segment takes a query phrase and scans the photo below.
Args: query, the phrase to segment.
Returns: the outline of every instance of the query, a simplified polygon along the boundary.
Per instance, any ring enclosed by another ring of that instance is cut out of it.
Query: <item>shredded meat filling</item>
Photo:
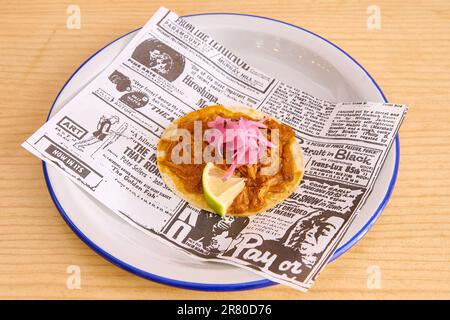
[[[241,177],[245,178],[245,187],[241,192],[234,200],[228,211],[235,213],[251,212],[260,210],[265,205],[265,198],[268,192],[275,193],[282,193],[285,189],[285,185],[293,179],[293,157],[290,149],[288,146],[294,135],[292,128],[283,124],[277,122],[272,119],[268,119],[264,122],[267,126],[267,136],[270,140],[270,130],[275,129],[279,129],[279,144],[280,164],[277,172],[273,175],[263,175],[259,173],[263,165],[259,162],[255,164],[238,166],[234,174]],[[203,169],[206,163],[197,164],[176,164],[172,162],[170,157],[172,150],[179,142],[173,141],[161,140],[161,146],[167,156],[163,159],[158,160],[180,178],[186,191],[193,193],[203,193],[202,186],[202,175]],[[202,127],[204,131],[207,127],[207,122],[214,120],[217,115],[219,115],[225,118],[238,119],[242,116],[248,119],[248,116],[234,113],[232,116],[226,114],[209,114],[205,115],[200,119],[183,119],[178,123],[178,127],[186,129],[191,132],[191,147],[193,144],[194,120],[202,120]],[[225,170],[229,167],[225,164],[218,165]],[[207,142],[203,141],[202,151],[207,146]],[[191,154],[193,163],[193,151]]]

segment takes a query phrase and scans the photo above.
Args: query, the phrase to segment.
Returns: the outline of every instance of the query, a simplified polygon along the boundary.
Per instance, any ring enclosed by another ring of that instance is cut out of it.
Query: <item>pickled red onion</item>
[[[220,134],[210,136],[208,142],[214,146],[216,150],[222,150],[223,146],[226,152],[232,152],[232,163],[224,175],[223,180],[226,180],[232,176],[238,165],[255,164],[263,155],[264,150],[268,147],[272,147],[272,143],[263,135],[260,129],[268,127],[264,124],[265,118],[258,121],[248,120],[242,117],[238,120],[227,119],[217,116],[216,119],[207,123],[208,127],[217,130]]]

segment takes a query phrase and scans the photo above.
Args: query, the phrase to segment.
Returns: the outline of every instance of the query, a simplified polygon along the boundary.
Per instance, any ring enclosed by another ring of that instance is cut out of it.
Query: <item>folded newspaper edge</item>
[[[406,113],[407,106],[375,102],[337,103],[322,100],[256,69],[189,22],[165,8],[160,8],[112,62],[67,103],[60,111],[23,143],[23,147],[62,173],[80,187],[129,223],[153,237],[195,258],[235,265],[275,281],[303,291],[308,290],[335,250],[371,191]],[[193,207],[173,194],[163,182],[156,166],[155,150],[161,133],[173,120],[188,112],[212,104],[251,106],[292,126],[305,154],[305,177],[296,192],[282,203],[269,211],[250,217],[220,217]]]

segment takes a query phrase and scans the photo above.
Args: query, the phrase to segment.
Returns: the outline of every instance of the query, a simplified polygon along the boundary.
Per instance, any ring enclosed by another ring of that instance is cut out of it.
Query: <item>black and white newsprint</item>
[[[59,112],[23,144],[25,148],[62,172],[99,201],[130,223],[152,236],[192,256],[231,264],[250,270],[273,280],[306,291],[333,253],[342,237],[370,192],[407,110],[407,106],[381,103],[336,103],[323,101],[257,70],[190,23],[162,7],[112,62]],[[194,208],[173,194],[163,182],[156,165],[155,149],[162,131],[174,120],[186,113],[208,105],[248,105],[267,113],[293,127],[305,153],[305,176],[299,187],[292,196],[271,210],[249,218],[221,217]]]

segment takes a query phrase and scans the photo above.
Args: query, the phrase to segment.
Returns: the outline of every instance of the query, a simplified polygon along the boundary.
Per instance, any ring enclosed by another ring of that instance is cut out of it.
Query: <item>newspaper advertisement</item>
[[[370,192],[408,108],[403,105],[364,102],[350,103],[337,103],[324,101],[257,70],[195,26],[162,7],[155,14],[111,63],[22,145],[28,150],[57,169],[91,195],[129,223],[152,236],[194,257],[231,264],[253,271],[265,277],[301,290],[307,290],[329,259]],[[298,189],[286,200],[269,211],[249,217],[221,216],[197,209],[178,197],[165,185],[157,168],[155,151],[162,132],[172,121],[189,112],[209,105],[244,105],[258,109],[291,126],[294,130],[305,154],[305,175]]]

